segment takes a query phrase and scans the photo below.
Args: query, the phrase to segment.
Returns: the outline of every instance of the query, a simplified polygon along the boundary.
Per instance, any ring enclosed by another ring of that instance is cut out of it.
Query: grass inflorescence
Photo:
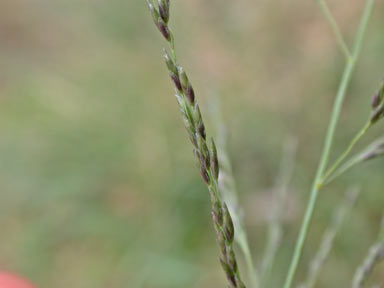
[[[159,0],[156,6],[152,1],[146,0],[155,24],[161,33],[170,45],[173,58],[164,48],[163,55],[171,79],[175,87],[175,93],[185,126],[193,146],[193,150],[198,163],[200,173],[209,190],[212,206],[211,212],[218,243],[220,250],[220,262],[229,282],[230,287],[237,288],[244,288],[245,286],[241,278],[233,245],[235,232],[233,222],[229,210],[220,193],[218,184],[219,172],[219,163],[216,146],[212,137],[208,142],[206,130],[202,115],[191,83],[183,67],[178,63],[175,50],[174,37],[168,25],[170,14],[170,0]]]

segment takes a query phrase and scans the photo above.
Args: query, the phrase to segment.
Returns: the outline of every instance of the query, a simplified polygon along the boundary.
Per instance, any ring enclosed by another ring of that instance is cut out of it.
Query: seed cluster
[[[373,111],[372,115],[371,116],[371,120],[370,120],[372,124],[376,123],[379,120],[384,117],[384,80],[383,82],[381,88],[376,92],[372,100],[372,104],[371,104]]]
[[[173,57],[172,58],[164,48],[163,55],[171,80],[174,82],[176,98],[179,105],[187,132],[192,143],[194,152],[202,178],[207,185],[210,193],[212,208],[211,214],[216,232],[217,240],[220,250],[220,262],[227,276],[230,288],[246,288],[241,279],[233,246],[235,232],[233,222],[227,206],[221,196],[218,186],[219,168],[219,164],[216,146],[212,137],[208,143],[205,127],[199,106],[196,100],[194,90],[183,68],[178,64],[175,55],[173,34],[168,26],[169,16],[170,0],[158,0],[158,5],[156,5],[150,0],[146,0],[155,24],[163,36],[171,45]]]
[[[384,139],[382,138],[372,144],[370,148],[367,152],[362,155],[362,160],[365,161],[375,159],[384,155]]]

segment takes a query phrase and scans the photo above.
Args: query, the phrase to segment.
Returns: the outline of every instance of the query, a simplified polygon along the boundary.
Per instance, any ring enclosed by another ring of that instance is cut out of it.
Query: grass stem
[[[313,259],[310,265],[306,280],[299,288],[311,288],[315,287],[316,282],[320,275],[322,269],[324,265],[328,258],[330,252],[333,247],[334,242],[337,235],[341,229],[343,223],[353,207],[357,197],[360,191],[356,188],[349,188],[345,194],[344,199],[340,205],[336,208],[333,215],[332,220],[329,226],[326,230],[324,234],[318,250]]]
[[[353,139],[350,143],[346,150],[343,153],[336,161],[331,167],[324,175],[321,181],[322,186],[326,183],[329,178],[337,169],[349,155],[352,151],[353,149],[359,141],[367,132],[372,125],[372,121],[368,121],[366,124]],[[339,177],[342,174],[338,174]]]
[[[286,204],[290,181],[294,170],[297,148],[297,140],[292,138],[285,141],[283,149],[280,172],[277,178],[275,190],[276,190],[275,195],[276,194],[271,214],[268,225],[267,236],[267,242],[262,262],[260,277],[261,287],[268,287],[269,282],[273,269],[278,250],[280,247],[283,235],[283,213]]]
[[[384,155],[384,137],[382,137],[377,140],[361,152],[356,155],[339,167],[337,168],[335,172],[331,174],[328,178],[324,179],[323,186],[327,185],[335,179],[342,175],[343,174],[356,165],[365,161],[371,160]]]
[[[346,43],[338,25],[331,12],[325,0],[318,0],[318,3],[323,13],[330,25],[341,49],[347,60],[351,58],[351,53]]]
[[[347,89],[357,60],[359,56],[366,29],[374,6],[375,0],[368,0],[364,11],[355,42],[353,53],[349,60],[347,61],[335,101],[328,129],[322,154],[317,172],[312,187],[308,204],[295,248],[291,263],[288,272],[285,282],[284,288],[291,288],[302,253],[304,245],[317,201],[319,192],[321,188],[320,181],[322,178],[326,168],[330,154],[336,129],[342,108]]]

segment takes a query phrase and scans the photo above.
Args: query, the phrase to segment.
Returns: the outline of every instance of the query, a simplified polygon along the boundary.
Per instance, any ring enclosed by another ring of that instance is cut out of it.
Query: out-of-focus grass
[[[194,166],[193,157],[161,58],[162,40],[155,31],[143,1],[126,0],[98,1],[39,0],[35,1],[3,0],[0,4],[0,267],[24,274],[43,287],[215,287],[225,283],[217,262],[217,250],[210,222],[208,195]],[[298,161],[291,192],[293,205],[286,222],[286,237],[274,275],[276,288],[284,276],[321,148],[324,133],[343,63],[332,36],[315,3],[299,0],[290,3],[267,1],[217,1],[175,1],[172,20],[182,61],[188,70],[206,114],[209,96],[219,94],[230,133],[229,146],[245,212],[254,254],[260,256],[264,245],[265,204],[269,199],[268,188],[273,185],[278,167],[282,141],[288,134],[299,138]],[[323,192],[300,270],[303,274],[333,209],[341,199],[347,185],[361,183],[363,192],[356,209],[343,230],[321,279],[318,287],[344,287],[375,235],[384,202],[382,179],[383,161],[377,161],[354,170]],[[378,3],[340,124],[335,151],[339,153],[368,115],[370,96],[384,74],[382,3]],[[353,35],[363,3],[348,3],[338,0],[331,5],[346,35]],[[384,133],[381,124],[370,137]]]

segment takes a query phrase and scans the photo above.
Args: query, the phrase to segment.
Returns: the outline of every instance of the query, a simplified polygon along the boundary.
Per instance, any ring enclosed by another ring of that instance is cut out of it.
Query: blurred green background
[[[0,8],[0,269],[13,271],[28,277],[41,287],[71,288],[124,287],[134,288],[155,287],[224,287],[225,279],[217,260],[218,252],[210,218],[208,193],[195,167],[191,146],[187,138],[161,55],[161,48],[166,45],[154,26],[143,0],[1,0]],[[333,101],[344,63],[330,29],[315,1],[194,0],[190,1],[172,1],[171,26],[174,31],[180,60],[188,71],[208,123],[208,133],[215,134],[208,109],[211,97],[219,97],[229,134],[228,145],[245,214],[252,251],[258,265],[265,245],[265,224],[281,156],[282,144],[287,137],[298,138],[297,162],[290,192],[290,209],[285,215],[285,237],[273,275],[274,287],[280,287],[286,272],[318,160]],[[357,204],[344,226],[318,283],[318,287],[347,287],[354,272],[376,235],[384,204],[383,183],[384,160],[378,160],[353,170],[322,192],[297,280],[303,279],[324,230],[347,187],[359,183],[362,192]],[[384,75],[384,2],[378,0],[362,52],[348,93],[332,157],[336,157],[367,118],[371,96]],[[365,1],[328,0],[350,44],[358,23]],[[363,142],[367,143],[384,132],[381,122]],[[375,271],[375,280],[384,281],[384,265]]]

